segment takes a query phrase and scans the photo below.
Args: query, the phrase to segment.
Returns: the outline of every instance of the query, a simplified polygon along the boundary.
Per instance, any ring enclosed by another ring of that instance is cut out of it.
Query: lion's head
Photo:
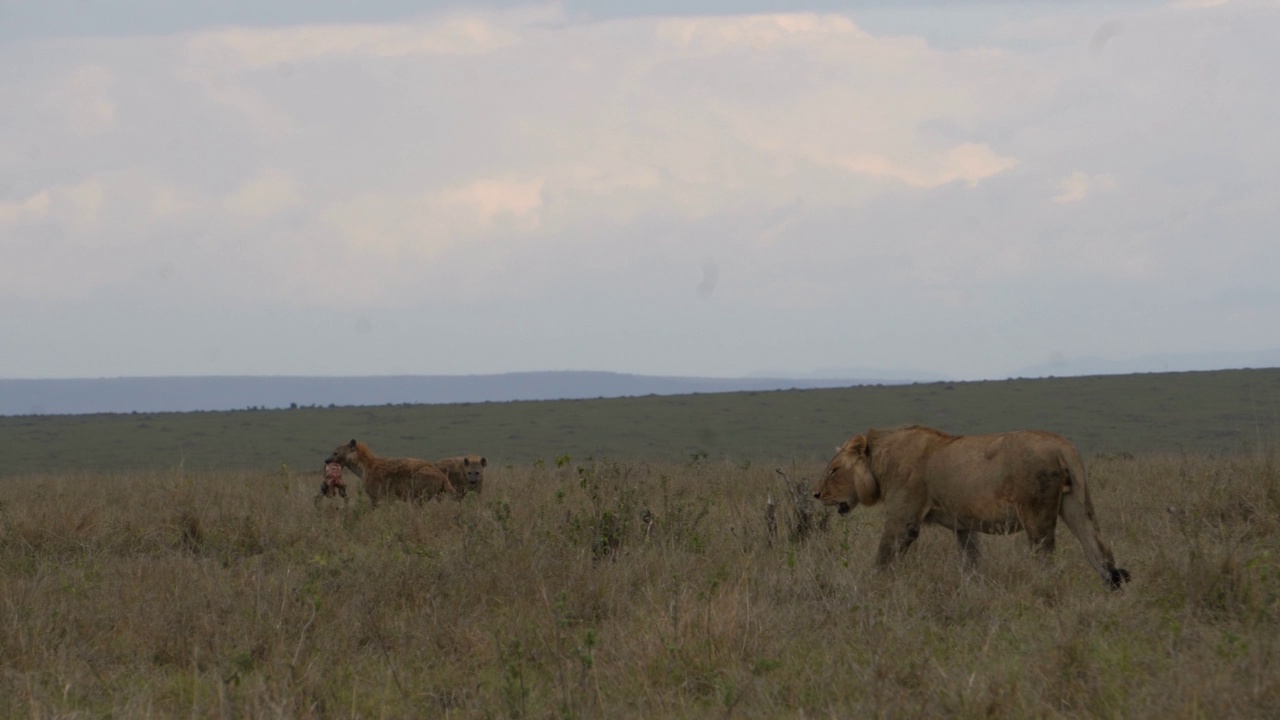
[[[857,435],[846,442],[831,460],[819,483],[815,498],[827,506],[837,505],[840,514],[847,514],[856,504],[873,505],[880,500],[880,487],[871,469],[869,443],[866,435]]]

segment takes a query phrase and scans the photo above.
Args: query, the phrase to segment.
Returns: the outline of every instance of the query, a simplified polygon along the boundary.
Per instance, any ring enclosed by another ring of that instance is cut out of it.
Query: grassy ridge
[[[862,507],[846,518],[829,516],[804,543],[769,534],[762,512],[767,493],[781,498],[782,485],[767,466],[716,462],[577,462],[493,469],[483,496],[424,505],[312,504],[315,474],[222,471],[36,475],[6,479],[0,515],[0,717],[95,717],[790,718],[794,717],[1125,718],[1273,717],[1280,704],[1280,571],[1280,473],[1274,456],[1154,455],[1094,458],[1088,469],[1101,530],[1134,580],[1123,593],[1107,593],[1069,532],[1060,524],[1057,556],[1045,567],[1027,553],[1025,536],[985,537],[980,572],[964,573],[949,533],[929,528],[892,572],[870,567],[884,510]],[[800,464],[793,476],[812,477],[820,466]]]
[[[334,445],[356,436],[382,454],[432,458],[465,451],[482,453],[500,464],[520,464],[562,456],[679,461],[697,455],[738,460],[825,459],[842,440],[867,428],[919,422],[962,434],[1034,427],[1063,433],[1089,454],[1167,450],[1231,453],[1275,443],[1280,434],[1280,369],[1268,369],[848,388],[564,401],[323,408],[195,413],[1,417],[0,442],[8,454],[0,475],[89,470],[256,468],[313,468]]]

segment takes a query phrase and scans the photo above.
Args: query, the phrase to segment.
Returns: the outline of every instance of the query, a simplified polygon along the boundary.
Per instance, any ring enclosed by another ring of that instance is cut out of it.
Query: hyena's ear
[[[480,459],[480,463],[481,467],[487,467],[487,460],[483,455]]]
[[[357,446],[357,442],[354,438],[350,440],[348,447],[351,449],[355,449]]]

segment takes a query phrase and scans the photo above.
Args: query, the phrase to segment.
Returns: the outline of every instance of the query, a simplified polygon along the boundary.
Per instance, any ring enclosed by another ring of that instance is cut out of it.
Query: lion
[[[1025,430],[986,435],[956,436],[923,426],[915,425],[886,431],[872,429],[849,439],[831,460],[813,497],[845,515],[856,505],[886,504],[886,520],[876,558],[877,567],[886,567],[911,546],[923,524],[935,524],[954,531],[965,565],[975,568],[980,555],[976,533],[1007,534],[1025,531],[1033,549],[1044,558],[1054,551],[1057,520],[1061,517],[1082,545],[1086,558],[1109,589],[1116,590],[1131,579],[1127,569],[1117,568],[1111,551],[1102,539],[1088,491],[1084,466],[1076,448],[1064,437],[1048,432]]]
[[[458,498],[462,498],[469,492],[480,493],[483,487],[484,477],[484,470],[487,466],[487,459],[482,456],[472,454],[468,455],[444,458],[437,461],[436,465],[446,472]]]
[[[326,460],[326,464],[337,463],[351,470],[363,480],[365,490],[374,508],[386,496],[419,502],[455,491],[444,471],[428,461],[411,458],[389,458],[376,456],[365,443],[353,439],[348,443],[340,444]]]

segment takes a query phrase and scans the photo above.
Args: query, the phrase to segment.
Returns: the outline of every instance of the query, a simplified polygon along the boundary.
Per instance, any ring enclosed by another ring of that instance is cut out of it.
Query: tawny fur
[[[364,443],[352,439],[349,443],[340,444],[326,461],[340,463],[362,479],[365,491],[375,508],[384,497],[390,497],[421,502],[445,493],[454,493],[454,489],[444,471],[431,462],[412,458],[377,457]]]
[[[966,564],[976,566],[979,555],[976,533],[1013,533],[1025,530],[1032,547],[1044,556],[1053,553],[1057,520],[1061,517],[1082,545],[1088,561],[1109,588],[1116,589],[1130,578],[1127,570],[1117,568],[1111,551],[1102,539],[1089,495],[1084,465],[1074,445],[1054,433],[1026,430],[987,435],[956,436],[919,425],[885,431],[872,429],[847,441],[829,464],[814,497],[826,505],[838,505],[842,515],[854,506],[884,503],[886,519],[877,554],[877,565],[886,567],[912,544],[923,524],[936,524],[954,531]]]
[[[468,492],[481,493],[483,488],[484,478],[484,470],[487,466],[487,459],[482,456],[471,454],[467,455],[444,458],[437,461],[436,465],[446,472],[458,498],[464,497]]]

